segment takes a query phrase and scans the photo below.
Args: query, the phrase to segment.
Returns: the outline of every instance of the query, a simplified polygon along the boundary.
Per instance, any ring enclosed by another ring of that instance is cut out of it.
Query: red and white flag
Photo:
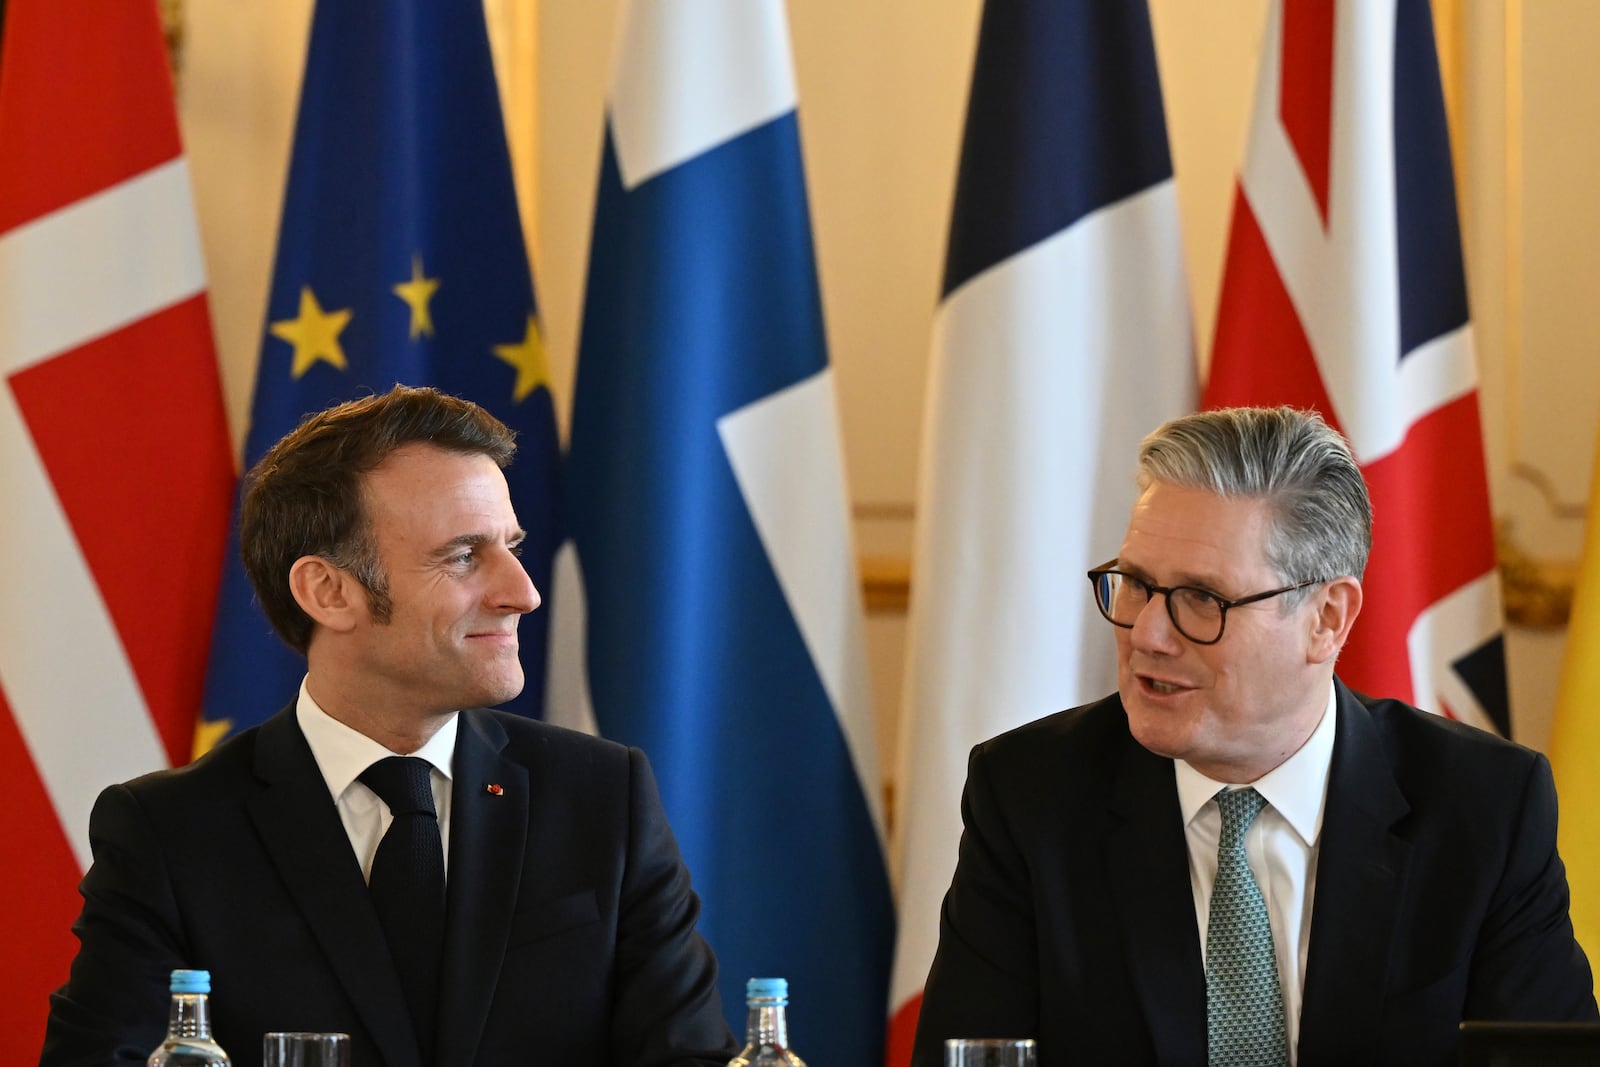
[[[1349,438],[1368,482],[1375,511],[1374,547],[1366,574],[1364,612],[1338,664],[1341,677],[1360,691],[1408,700],[1426,709],[1509,734],[1500,601],[1449,140],[1428,0],[1276,0],[1268,16],[1246,158],[1241,171],[1204,407],[1285,403],[1317,409]]]
[[[105,785],[190,758],[234,477],[206,296],[200,245],[156,5],[152,0],[85,5],[54,0],[6,0],[0,66],[0,507],[0,799],[9,867],[0,882],[0,1063],[32,1062],[39,1055],[50,990],[64,981],[76,944],[69,931],[80,904],[75,887],[89,860],[87,821],[95,797]]]

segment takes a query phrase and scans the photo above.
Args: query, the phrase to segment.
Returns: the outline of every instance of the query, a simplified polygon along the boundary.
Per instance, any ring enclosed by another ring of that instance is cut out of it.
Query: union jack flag
[[[1338,666],[1342,678],[1359,690],[1407,700],[1423,708],[1509,734],[1500,601],[1477,394],[1476,372],[1443,97],[1428,0],[1335,3],[1330,0],[1275,0],[1268,17],[1246,157],[1240,173],[1205,406],[1285,403],[1317,409],[1349,438],[1369,485],[1375,513],[1374,546],[1365,577],[1366,607]]]

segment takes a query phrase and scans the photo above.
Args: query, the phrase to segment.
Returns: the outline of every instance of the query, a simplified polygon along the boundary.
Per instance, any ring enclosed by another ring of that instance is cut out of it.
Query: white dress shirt
[[[325,780],[364,877],[368,880],[376,848],[393,820],[389,807],[357,777],[376,761],[397,754],[327,714],[310,695],[303,680],[296,705],[297,720]],[[446,864],[448,870],[452,762],[457,736],[459,714],[452,714],[448,720],[420,750],[407,754],[427,760],[432,766],[430,778]]]
[[[1245,847],[1252,874],[1263,895],[1274,937],[1291,1064],[1297,1063],[1298,1037],[1319,847],[1336,726],[1335,693],[1332,685],[1322,718],[1302,747],[1272,771],[1251,784],[1268,802],[1245,834]],[[1217,871],[1217,855],[1221,830],[1221,813],[1213,798],[1220,789],[1242,787],[1240,783],[1216,782],[1179,759],[1174,765],[1189,854],[1189,867],[1203,960],[1209,923],[1210,898]]]

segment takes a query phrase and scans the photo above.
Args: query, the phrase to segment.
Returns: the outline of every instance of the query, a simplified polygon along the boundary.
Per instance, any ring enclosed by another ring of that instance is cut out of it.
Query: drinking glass
[[[950,1039],[945,1042],[945,1067],[1035,1067],[1035,1042],[1031,1039]]]
[[[344,1033],[274,1032],[263,1035],[263,1067],[350,1067],[350,1038]]]

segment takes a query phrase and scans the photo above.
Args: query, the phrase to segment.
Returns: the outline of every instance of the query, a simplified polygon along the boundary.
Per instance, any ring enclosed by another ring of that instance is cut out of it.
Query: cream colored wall
[[[184,6],[186,42],[178,89],[180,122],[192,175],[210,286],[209,292],[229,419],[239,449],[246,429],[299,91],[313,0],[275,0],[270,4],[241,4],[225,0],[188,0]]]
[[[1600,123],[1599,78],[1584,46],[1600,37],[1600,6],[1585,0],[1439,2],[1448,32],[1446,64],[1462,73],[1456,90],[1470,279],[1479,334],[1492,488],[1498,512],[1513,519],[1517,544],[1539,557],[1561,561],[1576,554],[1582,521],[1549,506],[1522,467],[1538,470],[1569,511],[1582,512],[1593,450],[1600,370],[1590,351],[1600,333],[1600,304],[1586,290],[1600,254],[1600,208],[1588,188],[1600,153]],[[929,330],[935,304],[980,0],[809,0],[790,4],[802,130],[831,351],[837,374],[860,548],[869,557],[904,560],[909,542]],[[249,5],[230,0],[185,0],[188,34],[180,111],[196,185],[230,415],[240,436],[248,409],[311,0]],[[570,400],[609,58],[620,0],[486,0],[527,218],[558,408]],[[1265,0],[1152,0],[1152,11],[1174,155],[1200,359],[1208,349],[1238,159],[1242,151]],[[1514,630],[1509,641],[1518,735],[1542,746],[1562,648],[1561,630]],[[893,766],[904,620],[893,611],[872,614],[868,626],[885,769]]]
[[[1600,162],[1600,80],[1591,45],[1600,37],[1600,7],[1585,0],[1505,0],[1497,3],[1455,2],[1462,78],[1456,92],[1463,228],[1482,379],[1481,395],[1493,502],[1503,538],[1502,558],[1525,552],[1560,573],[1569,569],[1581,546],[1600,406],[1600,303],[1593,298],[1593,279],[1600,276],[1600,206],[1591,187]],[[1548,739],[1565,642],[1560,628],[1510,626],[1506,636],[1517,739],[1542,748]]]

